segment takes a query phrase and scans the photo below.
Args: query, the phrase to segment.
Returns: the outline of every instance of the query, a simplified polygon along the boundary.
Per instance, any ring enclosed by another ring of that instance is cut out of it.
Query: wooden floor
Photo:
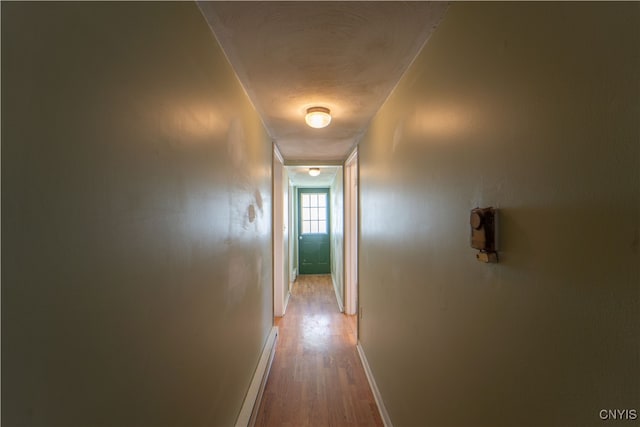
[[[280,333],[273,362],[257,417],[256,425],[285,427],[312,426],[384,426],[381,419],[356,349],[356,317],[343,315],[338,308],[330,276],[300,276],[294,285],[285,316],[276,321]]]

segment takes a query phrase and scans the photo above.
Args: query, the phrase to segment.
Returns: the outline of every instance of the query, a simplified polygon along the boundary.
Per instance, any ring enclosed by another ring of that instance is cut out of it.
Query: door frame
[[[289,267],[288,244],[291,244],[288,238],[289,233],[288,224],[285,220],[285,193],[284,186],[289,185],[288,174],[284,166],[284,161],[282,156],[274,142],[273,147],[273,168],[272,185],[273,202],[272,207],[273,217],[272,222],[273,256],[273,268],[272,272],[273,282],[273,317],[280,317],[284,316],[289,298]],[[288,207],[288,196],[287,198],[287,209]]]
[[[344,258],[344,276],[345,302],[344,306],[345,314],[352,315],[357,314],[358,288],[358,201],[359,197],[358,192],[358,151],[356,147],[345,162],[343,170],[344,174]]]

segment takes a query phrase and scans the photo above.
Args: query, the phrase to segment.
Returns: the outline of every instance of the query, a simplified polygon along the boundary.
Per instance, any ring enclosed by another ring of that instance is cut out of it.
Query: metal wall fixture
[[[471,237],[471,247],[480,251],[476,255],[478,261],[486,263],[498,263],[498,258],[496,233],[497,223],[497,210],[491,207],[486,208],[476,208],[472,210],[470,215]]]

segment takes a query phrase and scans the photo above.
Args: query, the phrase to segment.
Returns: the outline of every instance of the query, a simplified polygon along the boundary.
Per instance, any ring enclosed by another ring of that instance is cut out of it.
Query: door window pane
[[[327,193],[303,193],[301,198],[302,234],[313,233],[320,233],[327,234],[327,221],[328,215],[327,208]]]

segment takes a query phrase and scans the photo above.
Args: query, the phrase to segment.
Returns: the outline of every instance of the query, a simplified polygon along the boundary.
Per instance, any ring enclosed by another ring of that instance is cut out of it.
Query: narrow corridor
[[[277,323],[280,333],[275,355],[256,421],[256,426],[379,426],[383,425],[356,349],[356,317],[343,314],[338,310],[330,275],[315,276],[300,276],[294,285],[286,314]]]

